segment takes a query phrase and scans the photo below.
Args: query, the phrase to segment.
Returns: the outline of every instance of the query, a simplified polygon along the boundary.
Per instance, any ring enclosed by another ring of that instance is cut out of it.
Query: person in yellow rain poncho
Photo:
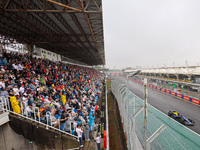
[[[10,99],[11,105],[13,109],[13,112],[20,114],[21,112],[19,105],[19,102],[17,100],[15,96],[14,96],[10,97]]]
[[[64,91],[62,94],[62,102],[64,106],[66,102],[66,95]]]

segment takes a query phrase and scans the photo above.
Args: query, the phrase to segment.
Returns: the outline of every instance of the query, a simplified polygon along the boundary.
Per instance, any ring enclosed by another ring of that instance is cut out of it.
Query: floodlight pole
[[[135,138],[136,140],[135,135],[135,116],[133,116],[133,129],[132,127],[133,131],[133,142],[134,150],[135,150],[136,146],[135,147],[136,143],[136,142]],[[126,77],[127,89],[127,93],[126,91],[127,96],[126,94],[127,100],[129,96],[129,77],[135,76],[133,75],[127,75]],[[128,104],[128,109],[127,107],[128,114],[127,112],[128,118],[128,120],[127,120],[129,123],[129,102]],[[135,99],[134,101],[134,108],[135,106]],[[134,110],[135,111],[135,107]],[[133,113],[135,114],[135,112]]]
[[[129,96],[129,77],[133,76],[131,75],[127,75],[126,78],[126,85],[127,83],[126,88],[127,86],[126,90],[127,88],[126,93],[126,100],[128,100]],[[129,107],[128,105],[127,112],[128,118],[129,120],[129,114],[128,116],[129,112]],[[126,107],[126,106],[125,105],[125,107]]]
[[[144,78],[144,150],[146,150],[147,146],[146,148],[147,145],[146,144],[147,139],[146,141],[146,137],[147,123],[147,78]]]

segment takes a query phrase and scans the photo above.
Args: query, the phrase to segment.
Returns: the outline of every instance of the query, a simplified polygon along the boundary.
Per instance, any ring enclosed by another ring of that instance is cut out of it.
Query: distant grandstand
[[[142,75],[154,77],[158,77],[167,79],[171,79],[184,82],[196,83],[200,83],[200,66],[189,66],[187,67],[177,67],[159,68],[155,68],[141,69],[140,75]],[[126,73],[132,72],[138,69],[128,69],[124,71]]]

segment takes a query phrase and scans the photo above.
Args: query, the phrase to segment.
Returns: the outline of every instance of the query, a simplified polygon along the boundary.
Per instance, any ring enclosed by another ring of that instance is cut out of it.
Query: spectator
[[[22,99],[24,108],[25,110],[28,105],[28,97],[27,93],[24,93],[23,96],[23,97]]]
[[[80,147],[83,147],[82,140],[82,134],[83,132],[81,128],[80,129],[80,125],[77,125],[76,132],[80,142]]]
[[[94,137],[94,141],[96,139],[97,135],[98,127],[98,123],[96,121],[94,125],[92,128],[92,134],[93,132],[92,136]]]
[[[8,92],[9,88],[7,86],[6,89],[1,91],[0,96],[2,96],[6,98],[10,97],[9,96],[9,93]]]
[[[101,133],[99,131],[97,138],[96,136],[97,149],[100,150],[101,146],[100,147],[101,139]]]
[[[86,121],[83,128],[84,133],[85,141],[90,141],[89,136],[89,125]]]
[[[94,114],[90,113],[89,117],[90,125],[91,129],[92,128],[94,124],[94,118],[95,120]]]
[[[18,101],[17,102],[15,95],[14,97],[14,93],[12,97],[10,97],[10,100],[13,111],[14,112],[20,114],[21,112]]]
[[[16,84],[15,84],[13,89],[15,97],[16,95],[20,95],[19,92],[19,90]]]
[[[3,67],[4,66],[7,66],[8,64],[7,58],[4,58],[2,62]]]
[[[65,131],[65,123],[68,118],[68,115],[66,115],[65,111],[62,111],[62,113],[60,121],[60,129]]]
[[[56,126],[54,127],[58,128],[59,123],[59,119],[58,121],[55,116],[56,110],[57,109],[53,109],[50,117],[52,126]]]
[[[98,106],[95,112],[95,113],[97,120],[95,121],[100,121],[101,113],[100,109],[99,108]]]
[[[29,105],[28,108],[27,106],[24,112],[25,115],[32,116],[33,118],[33,113],[34,111],[32,107],[32,106]]]
[[[91,68],[87,68],[74,65],[64,64],[60,62],[53,62],[46,59],[41,59],[33,58],[27,55],[22,55],[10,53],[4,53],[4,57],[7,61],[7,65],[0,70],[0,88],[3,96],[9,95],[12,102],[12,107],[15,112],[20,113],[20,108],[29,114],[30,117],[34,117],[32,114],[32,110],[34,110],[34,107],[38,107],[39,109],[37,116],[41,118],[41,121],[46,122],[46,112],[51,111],[52,113],[50,117],[52,121],[54,127],[58,127],[59,121],[60,116],[61,128],[66,131],[71,133],[71,122],[73,122],[74,130],[76,130],[77,125],[85,125],[86,121],[89,125],[91,129],[94,124],[94,115],[92,116],[93,111],[93,107],[95,107],[94,99],[102,89],[104,79],[104,75],[97,71]],[[23,101],[23,105],[19,106],[19,101],[21,105],[21,100]],[[5,91],[5,87],[10,87],[8,88]]]
[[[20,94],[20,95],[24,93],[25,87],[24,89],[24,84],[21,84],[21,86],[19,90]]]
[[[66,121],[65,124],[65,131],[67,132],[71,132],[71,123],[73,122],[73,118],[69,116],[68,116]],[[69,114],[68,113],[68,115],[69,115]]]

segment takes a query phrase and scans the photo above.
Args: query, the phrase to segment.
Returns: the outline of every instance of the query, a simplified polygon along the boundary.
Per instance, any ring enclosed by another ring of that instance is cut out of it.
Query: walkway
[[[101,112],[100,120],[101,122],[100,126],[98,128],[98,132],[96,133],[100,132],[101,134],[101,150],[104,150],[104,143],[103,134],[104,130],[106,130],[105,126],[106,122],[105,115],[106,117],[105,112],[105,90],[100,97],[101,98],[97,101],[97,105],[99,105]],[[79,148],[82,150],[97,150],[96,140],[95,142],[94,139],[92,137],[92,133],[90,130],[90,141],[83,141],[83,146],[84,144],[83,148]],[[96,117],[95,121],[99,121]]]

